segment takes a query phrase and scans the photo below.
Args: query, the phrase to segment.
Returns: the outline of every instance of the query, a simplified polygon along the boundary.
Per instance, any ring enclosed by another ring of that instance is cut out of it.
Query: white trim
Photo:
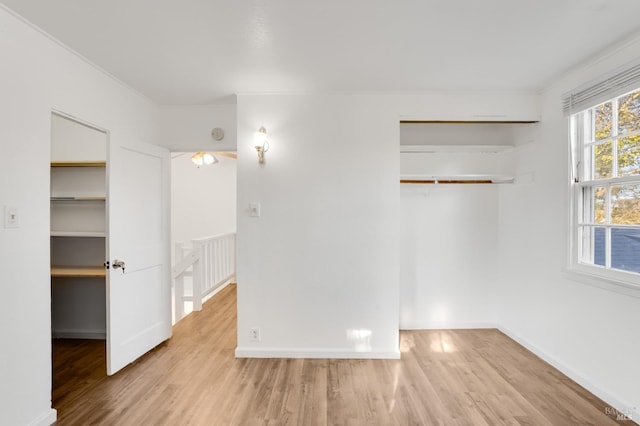
[[[225,288],[231,284],[236,284],[237,286],[235,274],[234,276],[230,278],[217,287],[216,287],[208,294],[203,297],[202,302],[203,304],[214,296],[220,292]]]
[[[600,187],[608,185],[624,184],[629,183],[640,183],[640,175],[630,175],[628,176],[624,176],[607,178],[586,180],[574,183],[577,187]]]
[[[97,125],[65,112],[54,108],[52,108],[52,114],[64,119],[66,119],[75,123],[104,134],[107,135],[109,131]]]
[[[52,425],[56,422],[57,418],[57,412],[55,409],[51,408],[28,424],[31,426],[48,426]]]
[[[552,366],[590,392],[620,412],[629,416],[633,419],[640,419],[640,408],[620,399],[604,388],[579,372],[573,369],[554,357],[542,350],[538,347],[529,343],[523,338],[505,327],[501,326],[497,329]]]
[[[401,325],[399,330],[434,330],[457,329],[495,329],[499,326],[494,322],[461,322],[439,321],[430,321],[426,322],[420,322],[407,325]]]
[[[569,280],[580,283],[585,284],[606,290],[636,298],[640,298],[640,286],[634,284],[624,280],[618,280],[612,277],[612,272],[616,272],[618,271],[606,270],[607,276],[591,273],[582,269],[567,267],[562,269],[562,273],[563,277]],[[587,267],[583,265],[583,268],[596,269],[592,267]]]
[[[311,348],[307,349],[299,348],[270,348],[242,347],[238,346],[235,350],[235,358],[298,358],[321,359],[400,359],[400,350],[389,352],[377,352],[373,351],[365,352],[352,351],[337,349],[331,349]]]

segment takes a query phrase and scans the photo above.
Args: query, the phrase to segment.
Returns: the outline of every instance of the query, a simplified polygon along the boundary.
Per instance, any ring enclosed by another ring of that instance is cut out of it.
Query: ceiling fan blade
[[[237,153],[233,152],[221,151],[212,153],[217,156],[222,156],[230,158],[237,159]]]

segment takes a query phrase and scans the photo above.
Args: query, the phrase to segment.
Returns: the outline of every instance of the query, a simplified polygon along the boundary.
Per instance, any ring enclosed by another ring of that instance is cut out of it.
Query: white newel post
[[[193,266],[193,298],[192,296],[193,304],[193,311],[202,311],[202,293],[204,277],[205,258],[204,257],[204,244],[198,242],[194,242],[193,249],[196,254],[197,252],[197,260]]]
[[[175,277],[174,292],[175,319],[178,321],[184,316],[184,274],[180,274]],[[184,256],[184,243],[180,242],[175,244],[175,251],[174,253],[176,262],[182,260]]]

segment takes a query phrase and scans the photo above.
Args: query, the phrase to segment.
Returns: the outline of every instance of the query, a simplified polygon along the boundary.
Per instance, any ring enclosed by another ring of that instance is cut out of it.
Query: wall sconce
[[[202,166],[203,165],[210,165],[214,164],[218,162],[217,158],[212,154],[207,152],[196,152],[191,158],[194,164],[198,167]]]
[[[265,161],[264,155],[269,149],[269,143],[267,139],[267,130],[262,126],[255,134],[255,138],[257,145],[255,146],[258,156],[258,162],[262,165]]]

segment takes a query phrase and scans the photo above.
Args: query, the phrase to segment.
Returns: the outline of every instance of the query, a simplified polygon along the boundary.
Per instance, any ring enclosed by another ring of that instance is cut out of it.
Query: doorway
[[[176,265],[193,247],[194,240],[201,240],[236,233],[237,164],[235,152],[228,151],[218,152],[171,152],[171,190],[172,194],[171,209],[171,228],[172,266]],[[193,267],[179,278],[183,279],[184,291],[180,290],[180,285],[173,285],[173,320],[174,324],[194,310],[194,301],[190,300],[181,301],[180,293],[188,296],[193,295]],[[216,287],[206,294],[205,301],[231,281],[223,283],[213,283]],[[210,155],[207,161],[202,161],[202,155]]]
[[[69,384],[55,381],[60,370],[68,377],[94,374],[95,359],[101,360],[95,372],[101,376],[114,374],[171,336],[171,316],[169,271],[170,217],[170,151],[121,133],[114,141],[107,131],[60,112],[53,112],[51,138],[51,301],[52,351],[55,401],[56,390]],[[98,355],[77,357],[70,355],[85,341],[94,341]],[[72,350],[61,356],[55,339],[68,339]]]
[[[66,399],[72,399],[79,386],[91,377],[106,376],[107,367],[106,354],[106,272],[103,264],[106,258],[106,164],[108,136],[106,132],[59,114],[53,113],[51,130],[50,207],[51,218],[50,235],[51,277],[52,388],[52,401],[54,408]],[[83,360],[80,365],[75,360]]]

